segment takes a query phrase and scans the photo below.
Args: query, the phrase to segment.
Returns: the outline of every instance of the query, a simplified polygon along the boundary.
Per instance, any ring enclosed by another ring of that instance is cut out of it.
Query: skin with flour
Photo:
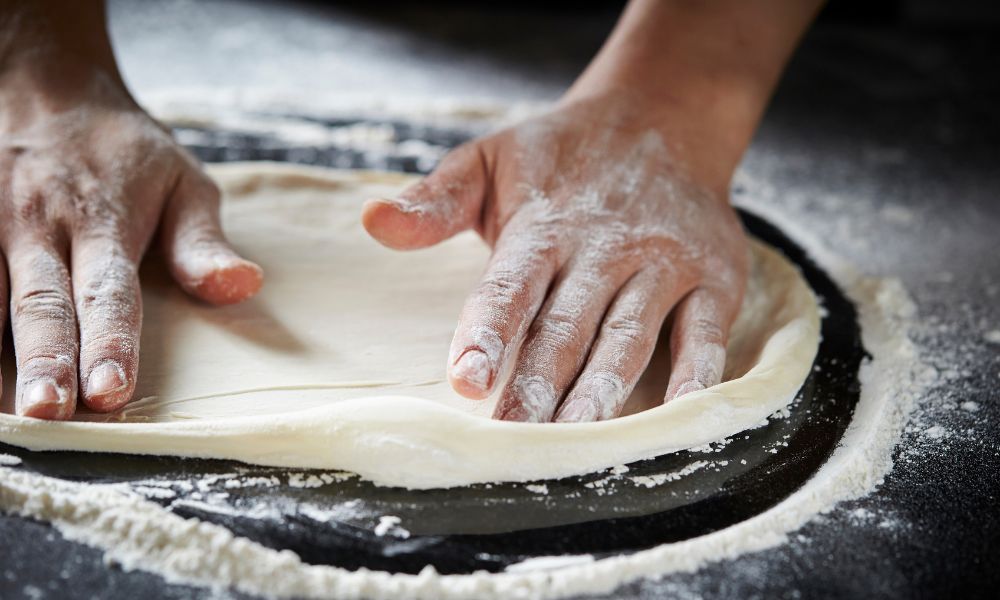
[[[663,321],[674,310],[671,374],[664,399],[713,386],[721,380],[729,329],[739,307],[747,275],[747,242],[728,200],[728,185],[789,52],[818,7],[816,2],[662,2],[632,1],[602,52],[550,113],[458,148],[431,175],[396,198],[372,200],[366,207],[363,221],[371,234],[390,248],[423,248],[466,229],[476,229],[495,250],[482,280],[465,305],[451,349],[448,373],[456,390],[469,398],[488,397],[506,369],[513,369],[493,416],[501,419],[532,422],[604,420],[616,416],[648,363]]]
[[[121,82],[104,29],[101,3],[1,2],[0,7],[0,250],[9,274],[10,292],[0,286],[0,305],[9,305],[18,370],[16,407],[19,415],[50,419],[68,419],[73,415],[78,399],[99,412],[117,409],[132,398],[137,372],[142,309],[136,267],[158,227],[175,278],[190,294],[213,304],[235,303],[254,294],[261,284],[261,269],[236,255],[221,234],[218,217],[219,192],[194,159],[174,142],[170,135],[136,105]]]
[[[615,417],[647,362],[661,322],[674,310],[673,367],[665,398],[717,384],[725,358],[724,347],[746,281],[746,242],[727,200],[728,181],[750,138],[785,61],[819,5],[813,0],[727,0],[709,3],[633,0],[598,57],[550,113],[459,148],[429,177],[398,198],[371,201],[362,216],[369,231],[384,244],[405,250],[434,244],[464,229],[477,229],[495,250],[487,271],[462,312],[449,361],[449,374],[455,390],[474,399],[487,396],[506,370],[514,371],[495,417],[523,421],[589,421]],[[218,227],[218,192],[194,160],[134,102],[121,80],[107,36],[101,1],[0,0],[0,252],[10,280],[9,290],[0,288],[0,305],[8,304],[18,368],[16,407],[20,415],[50,419],[71,418],[78,399],[97,411],[115,410],[131,399],[136,382],[142,313],[136,266],[158,230],[174,277],[191,295],[219,305],[252,297],[262,283],[261,269],[236,255]]]

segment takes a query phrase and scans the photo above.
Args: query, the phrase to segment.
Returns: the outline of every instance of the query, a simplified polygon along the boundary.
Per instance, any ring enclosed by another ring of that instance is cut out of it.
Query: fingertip
[[[553,420],[554,422],[563,423],[574,423],[592,421],[596,419],[587,417],[582,405],[577,402],[572,402],[567,401],[557,413]]]
[[[556,393],[553,384],[541,376],[517,376],[505,389],[504,397],[495,409],[494,419],[508,421],[535,423],[544,423],[552,421],[557,402]]]
[[[69,420],[72,416],[73,412],[67,409],[65,405],[57,403],[44,403],[27,407],[21,412],[21,416],[35,419],[57,421],[64,421]]]
[[[454,390],[461,395],[470,399],[479,400],[485,399],[490,393],[492,378],[492,370],[488,356],[484,352],[474,349],[469,349],[451,367],[448,374],[449,380]]]
[[[130,402],[132,397],[132,391],[129,389],[126,391],[99,396],[85,396],[81,399],[87,407],[96,412],[101,413],[109,413],[119,410]]]
[[[619,374],[605,371],[595,373],[582,376],[577,386],[570,393],[560,408],[554,420],[558,422],[589,422],[609,420],[618,416],[623,408],[632,389]]]
[[[554,422],[571,423],[591,422],[601,420],[600,414],[600,410],[596,402],[589,400],[586,396],[573,392],[567,398],[559,408],[553,420]]]
[[[200,256],[181,267],[178,278],[185,289],[194,296],[204,301],[217,306],[231,305],[245,301],[257,294],[263,285],[263,269],[257,264],[228,252],[205,256]]]
[[[255,263],[243,259],[239,259],[233,263],[212,271],[200,284],[198,288],[200,297],[213,304],[221,306],[236,304],[252,298],[259,292],[263,285],[263,269]]]
[[[419,205],[400,200],[379,198],[366,201],[362,212],[362,223],[368,233],[376,240],[387,247],[398,250],[408,250],[422,248],[440,241],[433,236],[428,235],[428,228],[422,220],[426,213]]]
[[[668,402],[676,399],[690,393],[707,389],[707,386],[701,382],[696,380],[691,380],[679,385],[677,389],[673,393],[668,395],[665,401]]]
[[[16,406],[16,413],[24,417],[48,420],[67,420],[71,418],[75,410],[75,398],[71,391],[60,386],[50,379],[38,379],[22,385],[19,391]]]
[[[131,400],[133,389],[132,383],[121,366],[113,361],[107,361],[93,368],[87,378],[82,397],[84,404],[96,412],[111,412],[120,408]]]

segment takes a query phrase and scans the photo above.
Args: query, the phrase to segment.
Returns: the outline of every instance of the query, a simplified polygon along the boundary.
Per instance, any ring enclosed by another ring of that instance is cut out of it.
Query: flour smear
[[[122,485],[87,485],[43,476],[17,469],[17,460],[0,460],[0,510],[53,524],[65,538],[103,550],[108,562],[161,575],[168,581],[281,598],[482,598],[486,599],[551,598],[607,593],[628,582],[643,578],[659,579],[674,573],[695,571],[707,564],[784,544],[789,535],[817,515],[831,510],[841,501],[862,497],[875,489],[891,469],[893,449],[918,398],[936,378],[934,370],[924,365],[910,336],[917,318],[914,304],[898,281],[867,278],[826,250],[797,223],[782,223],[782,215],[763,206],[748,206],[778,224],[810,252],[857,305],[864,344],[871,356],[860,368],[861,393],[853,421],[830,459],[802,488],[771,509],[726,529],[680,542],[663,545],[624,556],[596,559],[590,556],[551,557],[496,574],[441,575],[429,566],[416,575],[363,570],[351,571],[335,567],[306,564],[291,551],[277,551],[239,536],[220,526],[178,516]],[[384,522],[385,534],[404,536],[398,522]]]

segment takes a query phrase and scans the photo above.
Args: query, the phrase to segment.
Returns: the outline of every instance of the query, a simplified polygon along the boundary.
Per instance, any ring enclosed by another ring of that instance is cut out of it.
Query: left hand
[[[606,96],[565,105],[549,113],[462,146],[447,156],[433,173],[395,198],[370,200],[364,208],[363,224],[376,239],[389,247],[406,250],[430,246],[468,229],[475,229],[494,250],[481,282],[465,303],[451,349],[448,370],[452,386],[465,397],[484,398],[493,391],[512,360],[512,373],[497,405],[494,418],[529,422],[606,420],[617,416],[649,361],[666,315],[674,311],[671,375],[665,385],[665,400],[720,383],[729,329],[740,305],[748,271],[748,245],[737,216],[728,201],[728,179],[709,180],[719,169],[699,168],[687,146],[635,117],[648,112]]]

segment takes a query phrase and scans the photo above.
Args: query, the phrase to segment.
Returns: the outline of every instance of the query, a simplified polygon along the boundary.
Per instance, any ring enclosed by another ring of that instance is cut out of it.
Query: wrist
[[[86,0],[70,3],[48,0],[14,1],[0,9],[0,94],[10,101],[21,95],[39,95],[56,100],[63,97],[67,100],[96,91],[113,91],[112,96],[129,96],[118,70],[106,29],[103,2],[99,0]]]
[[[650,94],[631,86],[614,86],[609,89],[596,88],[567,94],[559,101],[557,108],[586,115],[586,126],[609,127],[624,133],[637,136],[652,132],[657,133],[669,152],[671,161],[687,179],[728,199],[727,191],[734,171],[744,151],[753,126],[737,120],[737,116],[742,109],[731,95],[712,99],[705,94],[702,102],[690,102],[690,96],[678,96],[670,94]],[[679,86],[690,92],[690,87]]]
[[[683,146],[683,153],[713,178],[729,179],[753,135],[786,60],[820,4],[820,0],[766,0],[750,3],[740,0],[715,0],[701,3],[676,0],[631,0],[616,28],[596,58],[566,94],[563,103],[570,104],[598,97],[629,96],[635,116],[661,131],[665,138]]]

